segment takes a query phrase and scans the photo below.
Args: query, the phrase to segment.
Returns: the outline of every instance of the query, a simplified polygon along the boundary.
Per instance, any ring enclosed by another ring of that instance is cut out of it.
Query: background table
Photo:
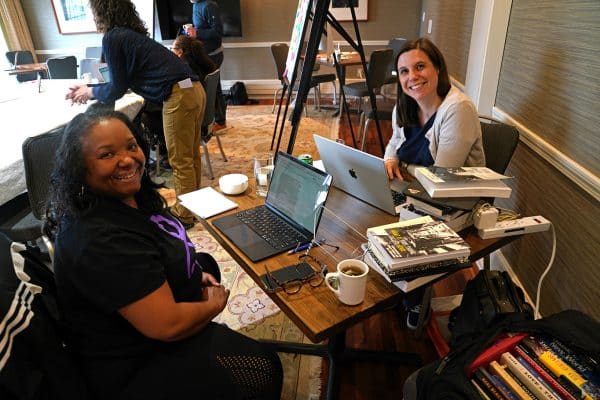
[[[59,79],[55,80],[41,80],[41,93],[38,93],[38,85],[37,81],[18,83],[2,82],[2,92],[0,96],[1,133],[0,158],[0,206],[26,190],[24,167],[21,147],[24,140],[28,137],[35,136],[66,124],[76,115],[86,110],[94,101],[84,105],[72,105],[65,98],[69,86],[80,81]],[[116,101],[115,108],[134,118],[143,106],[143,98],[133,93],[129,93]]]

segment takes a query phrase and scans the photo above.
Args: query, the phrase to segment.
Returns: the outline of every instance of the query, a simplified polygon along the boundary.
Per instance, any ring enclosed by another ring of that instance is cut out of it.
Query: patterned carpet
[[[199,223],[187,232],[197,250],[212,254],[220,265],[223,283],[231,292],[227,307],[215,320],[224,323],[231,328],[256,339],[263,338],[268,339],[310,343],[299,330],[239,266],[231,257]],[[203,175],[202,186],[218,186],[218,177],[228,173],[243,173],[253,180],[252,167],[252,156],[257,153],[269,151],[276,115],[271,113],[271,106],[229,106],[227,112],[229,129],[224,132],[221,139],[228,161],[224,162],[221,158],[215,138],[211,140],[208,145],[215,178],[212,182]],[[321,391],[321,358],[280,353],[280,357],[284,368],[284,385],[281,400],[304,399],[319,399]],[[332,111],[324,111],[318,112],[309,107],[309,117],[303,116],[298,132],[293,154],[311,153],[314,159],[320,158],[314,148],[313,133],[333,138],[337,137],[337,119],[331,116]],[[166,187],[172,187],[170,171],[163,171],[156,180],[165,182]],[[286,150],[291,123],[286,122],[281,149]],[[174,201],[174,190],[166,189],[162,194],[170,201]]]

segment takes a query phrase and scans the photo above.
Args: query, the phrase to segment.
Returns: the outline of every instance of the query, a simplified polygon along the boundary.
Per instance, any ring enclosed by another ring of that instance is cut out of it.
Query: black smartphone
[[[274,291],[281,289],[280,284],[284,284],[291,281],[298,280],[303,281],[308,279],[313,276],[316,272],[308,263],[302,262],[302,263],[291,265],[271,272],[271,274],[264,274],[260,276],[261,281],[265,290]]]

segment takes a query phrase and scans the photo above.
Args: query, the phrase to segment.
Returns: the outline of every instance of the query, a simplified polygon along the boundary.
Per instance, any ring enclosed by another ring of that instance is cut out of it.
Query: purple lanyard
[[[183,226],[179,221],[175,221],[160,215],[153,215],[149,219],[158,226],[162,230],[174,238],[179,239],[184,243],[186,252],[186,262],[188,278],[190,279],[198,263],[195,259],[192,265],[191,258],[192,251],[195,251],[194,245],[189,239],[186,234],[185,228]]]

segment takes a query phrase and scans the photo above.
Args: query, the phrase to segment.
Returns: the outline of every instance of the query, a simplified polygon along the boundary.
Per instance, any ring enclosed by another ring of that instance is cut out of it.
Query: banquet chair
[[[486,159],[486,166],[498,173],[503,175],[515,151],[518,144],[520,135],[518,129],[514,126],[506,124],[489,116],[479,115],[482,132],[482,139],[484,152]]]
[[[385,82],[386,76],[392,57],[393,49],[379,49],[381,50],[376,50],[371,53],[366,73],[373,91],[376,95],[380,92],[381,88]],[[362,109],[363,102],[363,98],[368,97],[370,94],[368,88],[367,81],[354,82],[346,84],[342,87],[346,96],[353,96],[359,98],[358,111],[360,113]]]
[[[62,57],[54,57],[47,60],[46,62],[50,79],[77,79],[77,58],[74,56],[66,56]]]
[[[42,134],[28,138],[23,142],[22,149],[28,202],[20,212],[15,214],[22,217],[4,224],[0,230],[14,241],[23,242],[34,242],[41,238],[45,243],[45,237],[42,236],[42,220],[45,214],[47,200],[50,184],[50,176],[55,164],[55,153],[60,144],[63,133],[63,126]]]
[[[284,75],[289,47],[286,43],[275,43],[271,45],[271,50],[274,60],[278,78],[283,86],[275,91],[272,112],[274,112],[277,101],[277,97],[280,92],[282,97],[289,88],[289,84]],[[309,87],[313,89],[315,103],[319,109],[319,84],[328,81],[333,77],[332,81],[335,81],[335,74],[323,74],[323,78],[311,79]],[[292,90],[294,92],[298,91],[299,83],[299,75],[297,81]],[[304,108],[305,115],[309,115],[305,103]],[[300,67],[298,71],[302,71]],[[329,77],[326,75],[332,75]]]
[[[211,73],[206,75],[205,81],[206,103],[204,118],[202,124],[202,130],[201,145],[203,149],[203,153],[207,167],[209,179],[214,179],[210,157],[207,145],[209,141],[213,136],[216,138],[219,149],[223,159],[226,163],[227,159],[223,149],[219,134],[214,132],[215,107],[217,92],[217,86],[220,79],[220,70],[217,69]]]
[[[34,63],[34,59],[32,53],[28,50],[20,50],[16,51],[7,51],[5,54],[7,59],[13,68],[17,66],[17,65],[30,64]],[[18,82],[22,82],[36,80],[39,74],[34,72],[32,73],[15,75]]]

